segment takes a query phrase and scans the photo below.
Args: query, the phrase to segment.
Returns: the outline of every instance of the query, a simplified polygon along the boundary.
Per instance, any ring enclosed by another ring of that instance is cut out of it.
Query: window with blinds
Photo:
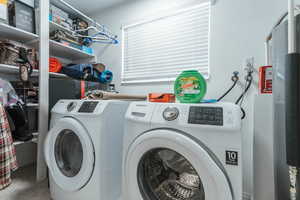
[[[204,77],[208,78],[209,74],[209,42],[210,20],[210,11],[211,3],[203,3],[203,4],[179,12],[164,16],[151,20],[128,26],[123,27],[123,56],[122,83],[154,82],[155,81],[168,81],[175,80],[180,73],[185,70],[198,70]]]

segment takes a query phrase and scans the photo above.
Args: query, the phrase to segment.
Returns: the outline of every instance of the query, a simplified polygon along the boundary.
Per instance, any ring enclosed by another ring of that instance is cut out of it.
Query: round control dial
[[[177,108],[173,107],[169,107],[165,109],[163,113],[163,118],[168,121],[172,121],[178,118],[179,114],[179,110]]]
[[[77,104],[76,102],[72,102],[68,104],[67,107],[67,111],[70,112],[74,110],[76,108]]]

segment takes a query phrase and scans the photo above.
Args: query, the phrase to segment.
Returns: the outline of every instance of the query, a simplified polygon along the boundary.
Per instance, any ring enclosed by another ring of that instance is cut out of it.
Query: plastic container
[[[175,95],[178,100],[182,103],[200,103],[201,101],[204,97],[206,93],[207,85],[206,87],[206,82],[204,78],[198,71],[194,70],[188,70],[190,71],[186,71],[182,72],[176,80],[174,88]]]

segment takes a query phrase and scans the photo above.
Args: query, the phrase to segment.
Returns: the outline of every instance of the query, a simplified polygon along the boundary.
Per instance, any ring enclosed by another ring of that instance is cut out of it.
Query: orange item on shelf
[[[171,93],[150,93],[148,96],[148,100],[151,102],[161,102],[170,103],[174,103],[176,98],[175,99],[175,95]]]
[[[57,73],[61,72],[62,68],[62,65],[60,61],[56,58],[49,58],[49,72],[53,72]]]

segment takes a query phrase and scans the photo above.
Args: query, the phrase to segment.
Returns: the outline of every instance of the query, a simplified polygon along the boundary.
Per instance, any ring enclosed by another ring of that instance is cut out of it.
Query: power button
[[[76,102],[72,102],[68,104],[67,107],[67,111],[69,112],[73,111],[76,107],[77,103],[76,105]]]

